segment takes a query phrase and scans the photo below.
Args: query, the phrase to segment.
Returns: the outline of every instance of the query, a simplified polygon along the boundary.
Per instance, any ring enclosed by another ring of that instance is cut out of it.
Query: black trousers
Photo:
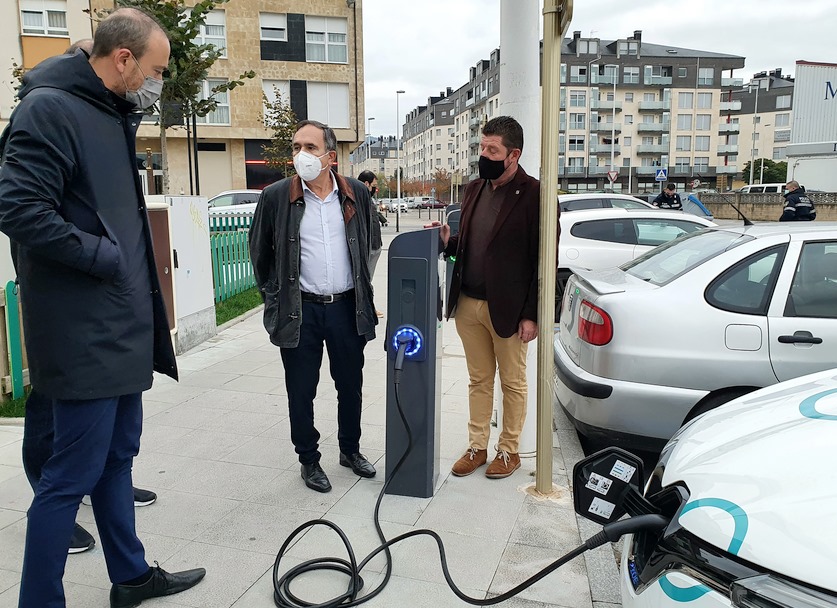
[[[340,451],[348,455],[360,451],[362,396],[362,375],[366,338],[357,334],[354,298],[345,298],[336,302],[325,304],[303,301],[300,339],[297,348],[280,348],[289,402],[289,410],[292,442],[302,464],[319,462],[321,455],[318,449],[320,436],[314,424],[314,401],[320,376],[324,343],[328,351],[331,376],[338,394],[338,438]]]

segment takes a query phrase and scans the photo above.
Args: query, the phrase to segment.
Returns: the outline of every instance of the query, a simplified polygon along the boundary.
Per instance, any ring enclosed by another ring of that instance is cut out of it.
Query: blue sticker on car
[[[799,407],[800,413],[807,418],[832,421],[837,421],[837,415],[831,414],[823,414],[816,409],[816,402],[827,396],[837,393],[837,389],[830,389],[810,396],[803,400]]]
[[[684,603],[695,601],[703,596],[712,590],[707,585],[700,584],[684,588],[676,586],[668,580],[667,576],[663,575],[659,580],[659,584],[665,595],[674,601]]]

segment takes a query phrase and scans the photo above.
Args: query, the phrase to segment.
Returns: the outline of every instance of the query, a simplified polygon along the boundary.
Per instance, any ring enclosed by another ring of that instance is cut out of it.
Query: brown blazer
[[[539,224],[540,184],[519,166],[517,172],[505,189],[506,194],[492,232],[490,244],[487,251],[474,252],[468,251],[468,237],[474,210],[483,187],[490,187],[485,180],[479,179],[469,182],[464,191],[461,207],[460,229],[457,235],[452,235],[445,250],[446,254],[456,256],[447,307],[447,318],[454,313],[460,292],[464,259],[469,255],[479,255],[485,265],[487,297],[490,317],[495,331],[501,337],[506,338],[515,334],[522,319],[537,321],[538,294]]]

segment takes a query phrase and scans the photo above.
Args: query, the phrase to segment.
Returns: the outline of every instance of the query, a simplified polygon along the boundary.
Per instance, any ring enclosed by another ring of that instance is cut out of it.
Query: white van
[[[769,183],[765,184],[753,184],[742,187],[738,192],[745,193],[777,193],[781,194],[783,192],[785,185],[784,183]]]

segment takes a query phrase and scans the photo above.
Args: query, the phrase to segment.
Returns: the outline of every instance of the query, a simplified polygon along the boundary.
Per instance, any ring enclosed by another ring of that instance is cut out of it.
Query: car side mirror
[[[642,486],[644,482],[643,463],[640,458],[622,449],[615,447],[608,447],[576,463],[573,470],[573,481],[574,509],[576,513],[590,520],[603,525],[616,521],[627,513],[634,515],[644,512],[658,511],[650,506],[642,495]]]

